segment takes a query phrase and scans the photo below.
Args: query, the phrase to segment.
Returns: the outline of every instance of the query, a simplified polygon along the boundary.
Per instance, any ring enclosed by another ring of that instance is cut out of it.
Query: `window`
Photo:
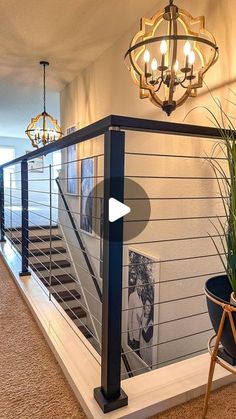
[[[12,160],[15,158],[15,149],[12,147],[10,147],[0,146],[0,165]],[[12,167],[7,167],[4,171],[4,187],[9,188],[10,188],[10,183],[11,173],[13,173],[12,178],[12,187],[15,187],[15,180],[14,176],[15,166],[10,166]]]

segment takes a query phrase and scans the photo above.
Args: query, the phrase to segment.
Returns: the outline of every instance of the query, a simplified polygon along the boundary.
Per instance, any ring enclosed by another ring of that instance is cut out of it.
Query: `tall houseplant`
[[[220,227],[214,226],[220,239],[222,250],[216,241],[215,238],[211,237],[225,270],[232,288],[231,301],[232,304],[236,305],[236,132],[233,128],[232,122],[227,115],[227,119],[230,124],[227,129],[221,128],[215,117],[214,117],[217,122],[221,135],[223,141],[222,141],[216,145],[220,147],[227,162],[227,171],[221,166],[217,159],[208,160],[214,171],[217,180],[226,219],[225,223],[218,217]],[[221,107],[222,121],[225,116]]]
[[[232,121],[224,111],[220,103],[215,100],[221,113],[221,124],[211,111],[207,109],[213,119],[214,124],[220,132],[222,140],[214,147],[213,158],[208,159],[214,171],[223,205],[225,220],[223,223],[222,218],[218,217],[218,225],[213,224],[217,232],[218,242],[215,237],[210,236],[223,265],[226,274],[208,279],[205,285],[208,309],[211,320],[216,333],[217,334],[221,326],[222,313],[225,307],[234,307],[233,310],[228,309],[232,314],[234,327],[227,316],[222,332],[221,341],[223,348],[221,351],[221,357],[232,365],[236,365],[236,346],[234,333],[236,322],[236,313],[235,309],[236,305],[236,130]],[[227,164],[227,168],[222,167],[217,157],[214,154],[219,147]]]

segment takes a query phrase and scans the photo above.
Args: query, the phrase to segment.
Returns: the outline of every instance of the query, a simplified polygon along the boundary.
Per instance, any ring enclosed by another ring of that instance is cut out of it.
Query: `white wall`
[[[77,78],[61,92],[61,118],[63,130],[79,121],[82,127],[111,114],[117,114],[159,120],[167,120],[173,122],[183,122],[185,116],[189,110],[196,106],[207,106],[219,115],[216,107],[206,87],[201,89],[197,98],[188,100],[185,105],[178,109],[168,118],[163,111],[155,107],[147,100],[139,100],[137,87],[133,83],[129,73],[124,64],[123,59],[131,38],[138,30],[138,15],[137,26],[133,28],[88,68],[79,74]],[[183,180],[173,179],[139,180],[150,197],[155,196],[166,198],[171,197],[196,197],[219,196],[215,180],[200,179],[212,176],[212,172],[203,157],[211,154],[215,142],[204,139],[128,132],[126,136],[126,151],[193,156],[202,156],[202,159],[157,157],[150,158],[126,156],[126,175],[131,176],[137,175],[166,176],[200,177],[195,180],[187,179]],[[199,314],[207,311],[204,296],[185,298],[201,294],[204,283],[211,273],[223,270],[217,257],[208,257],[160,264],[160,279],[161,283],[159,292],[160,302],[174,299],[187,298],[173,303],[164,303],[159,305],[159,322],[190,316],[196,313],[197,317],[172,322],[159,326],[158,335],[158,343],[209,329],[210,323],[207,314]],[[218,62],[208,73],[205,80],[212,93],[220,98],[229,114],[234,112],[234,106],[225,100],[229,96],[234,99],[228,88],[235,89],[236,71],[236,53],[234,43],[236,31],[232,16],[235,5],[235,0],[202,0],[195,2],[180,0],[177,5],[190,11],[195,16],[205,14],[208,29],[215,34],[220,50],[220,57]],[[208,219],[179,221],[150,222],[144,232],[133,241],[167,240],[175,238],[205,237],[214,230]],[[194,200],[151,201],[152,218],[206,217],[222,213],[221,205],[218,199],[207,200],[198,199]],[[163,261],[178,258],[187,258],[214,254],[215,251],[210,239],[202,239],[139,245],[133,247]],[[158,349],[158,363],[162,363],[173,358],[202,349],[206,344],[210,332],[205,332],[173,343],[160,345]],[[210,125],[207,112],[202,108],[191,113],[185,122],[200,125]],[[92,152],[85,147],[78,146],[78,158],[88,157]],[[99,258],[99,252],[94,244],[88,243],[89,247]],[[166,283],[171,279],[196,276],[195,278]],[[127,285],[127,269],[124,273],[124,286]],[[127,261],[127,245],[124,249],[124,261]],[[127,304],[127,296],[124,290],[124,309]],[[123,328],[127,327],[125,314],[123,320]],[[167,2],[159,2],[162,8]]]

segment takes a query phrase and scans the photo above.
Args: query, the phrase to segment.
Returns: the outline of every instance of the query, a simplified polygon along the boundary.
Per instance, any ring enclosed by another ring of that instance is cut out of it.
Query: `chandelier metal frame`
[[[170,0],[169,5],[162,11],[155,14],[151,19],[141,18],[140,30],[131,41],[130,46],[125,55],[125,60],[129,59],[129,64],[128,66],[135,84],[139,85],[140,95],[140,99],[148,98],[155,105],[162,108],[169,115],[178,107],[182,105],[188,98],[196,96],[197,90],[203,86],[203,79],[206,72],[214,65],[218,58],[218,48],[214,37],[205,27],[205,20],[204,16],[193,18],[187,11],[180,9]],[[159,66],[155,57],[150,65],[150,53],[146,47],[159,42],[162,58]],[[185,65],[179,70],[177,57],[179,49],[178,42],[186,41],[186,58]],[[156,37],[156,33],[160,25],[165,20],[168,25],[168,33]],[[183,88],[184,92],[177,101],[173,98],[178,86]],[[201,63],[201,67],[197,74],[194,70],[194,63],[197,55]],[[206,58],[202,49],[203,44],[210,47],[209,59]],[[163,101],[158,93],[163,85],[165,89],[165,97]],[[201,27],[198,32],[192,31],[192,26],[197,24]],[[178,34],[178,24],[182,26],[185,34]],[[144,68],[140,66],[140,59],[144,55]]]
[[[43,112],[37,115],[36,117],[32,118],[30,123],[27,128],[25,132],[30,140],[33,147],[37,148],[41,145],[44,146],[50,143],[61,139],[63,134],[59,124],[57,120],[47,113],[46,108],[46,67],[49,66],[49,62],[45,61],[40,61],[39,65],[43,66]],[[42,127],[37,127],[37,125],[42,119]],[[49,127],[48,121],[52,127],[51,129],[47,128]]]

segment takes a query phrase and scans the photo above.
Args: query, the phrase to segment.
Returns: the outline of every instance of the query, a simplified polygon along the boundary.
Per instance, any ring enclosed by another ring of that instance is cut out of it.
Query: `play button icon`
[[[122,203],[114,198],[110,198],[109,201],[109,220],[110,222],[114,222],[119,219],[123,217],[131,212],[131,208],[128,206]]]
[[[106,197],[104,191],[109,191],[110,183],[110,179],[106,179],[97,183],[87,197],[85,207],[83,210],[85,214],[86,225],[89,226],[94,234],[102,239],[106,239],[106,234],[109,229],[105,227],[105,223],[114,223],[113,226],[116,227],[115,223],[117,220],[117,229],[119,224],[123,226],[123,239],[124,243],[127,243],[135,238],[143,240],[142,232],[146,231],[149,221],[151,212],[150,199],[147,193],[140,183],[134,181],[128,178],[122,179],[116,178],[112,181],[113,185],[114,191],[108,192]],[[124,191],[123,198],[120,194],[116,194],[116,188],[114,185],[119,184],[124,181]],[[122,223],[118,221],[122,219]]]

